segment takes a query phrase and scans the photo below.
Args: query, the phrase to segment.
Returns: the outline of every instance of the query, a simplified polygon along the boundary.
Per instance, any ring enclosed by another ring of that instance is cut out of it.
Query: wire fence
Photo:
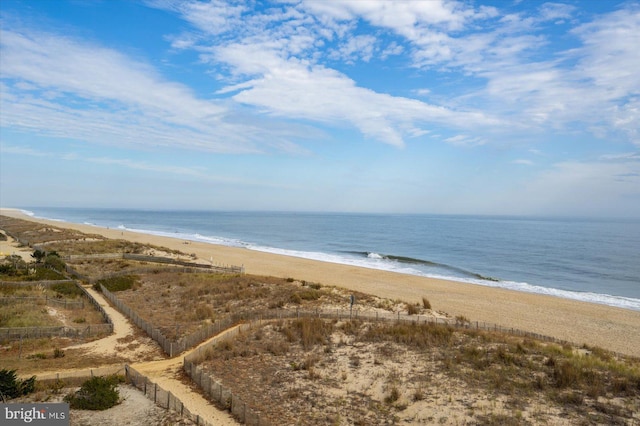
[[[7,305],[19,303],[27,303],[31,302],[34,304],[54,305],[66,309],[84,309],[84,301],[68,300],[70,299],[45,296],[34,297],[20,296],[6,296],[4,297],[0,297],[0,305]]]
[[[73,283],[76,281],[68,278],[64,280],[49,280],[27,281],[0,281],[0,286],[13,287],[29,287],[33,286],[50,287],[54,285],[59,284]]]
[[[36,376],[37,382],[43,384],[62,381],[65,385],[76,384],[80,383],[85,380],[94,377],[101,377],[115,375],[124,376],[126,365],[122,364],[120,365],[109,366],[94,368],[79,369],[71,371],[55,372],[37,374]]]
[[[4,327],[0,328],[0,340],[14,341],[15,340],[40,338],[59,337],[84,338],[99,335],[109,335],[112,331],[112,324],[90,324],[83,326],[77,326],[71,327],[65,326],[43,327]]]
[[[101,315],[106,323],[92,324],[88,324],[80,326],[19,327],[4,327],[0,328],[0,339],[5,339],[9,341],[26,339],[56,337],[84,338],[100,335],[107,335],[113,333],[113,324],[111,319],[102,306],[91,295],[84,287],[74,280],[65,280],[64,282],[73,282],[82,291],[83,295],[94,307]],[[10,302],[12,298],[15,301],[32,301],[36,302],[44,300],[48,304],[57,304],[66,308],[73,309],[79,309],[84,308],[84,301],[75,301],[63,300],[46,296],[37,298],[31,297],[4,297],[0,298],[0,304]],[[58,283],[61,281],[55,281],[52,283]],[[41,282],[34,282],[37,284],[43,283]]]
[[[195,268],[208,270],[217,272],[230,273],[244,273],[244,266],[227,265],[219,264],[205,264],[186,261],[168,257],[146,255],[130,253],[101,253],[97,254],[68,255],[63,258],[69,262],[76,262],[82,260],[92,260],[96,259],[100,260],[109,259],[125,259],[153,263],[173,265],[181,266],[189,268]]]

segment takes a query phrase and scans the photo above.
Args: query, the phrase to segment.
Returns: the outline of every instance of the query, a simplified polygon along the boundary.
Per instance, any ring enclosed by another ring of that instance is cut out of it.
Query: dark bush
[[[72,297],[81,296],[83,293],[81,289],[73,282],[67,282],[63,283],[58,283],[51,286],[51,289],[60,295]]]
[[[112,407],[120,403],[120,396],[117,387],[120,379],[116,376],[108,377],[94,377],[84,382],[79,390],[74,393],[70,393],[63,399],[69,403],[71,408],[91,410],[104,410]]]
[[[125,275],[123,276],[119,276],[98,280],[94,286],[95,290],[99,290],[101,285],[111,292],[123,291],[134,288],[137,283],[137,277],[130,275]]]
[[[35,376],[25,380],[21,380],[17,377],[16,370],[1,369],[0,372],[0,396],[7,399],[10,399],[29,394],[34,391],[35,385]]]

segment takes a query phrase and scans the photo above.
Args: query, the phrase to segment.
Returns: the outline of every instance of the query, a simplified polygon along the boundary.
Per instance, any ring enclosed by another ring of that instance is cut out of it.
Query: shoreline
[[[470,320],[497,324],[550,336],[582,345],[598,346],[617,352],[640,357],[640,311],[534,293],[448,280],[425,277],[276,254],[157,235],[137,233],[133,231],[36,218],[16,209],[0,208],[0,214],[7,216],[87,233],[99,234],[111,239],[122,239],[165,247],[189,254],[193,253],[203,260],[213,259],[214,263],[244,266],[246,273],[299,279],[353,290],[395,300],[417,303],[425,296],[430,302],[434,310],[443,311],[452,316],[464,316]]]

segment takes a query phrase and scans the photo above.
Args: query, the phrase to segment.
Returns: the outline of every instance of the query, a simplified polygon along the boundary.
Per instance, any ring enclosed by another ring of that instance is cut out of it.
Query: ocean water
[[[640,220],[570,219],[519,217],[313,213],[158,211],[103,209],[29,208],[26,212],[37,217],[122,229],[300,257],[429,277],[443,278],[489,286],[506,288],[610,305],[640,311]]]

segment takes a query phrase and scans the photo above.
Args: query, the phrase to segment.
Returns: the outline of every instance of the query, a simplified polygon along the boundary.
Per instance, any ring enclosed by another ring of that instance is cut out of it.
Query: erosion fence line
[[[141,317],[135,311],[102,285],[99,286],[104,296],[122,313],[126,316],[137,326],[145,331],[152,339],[156,341],[167,355],[173,357],[203,341],[221,332],[230,327],[237,322],[248,319],[245,315],[234,315],[207,325],[188,335],[178,340],[173,340],[164,335],[159,328],[154,327],[152,324]]]
[[[4,339],[11,340],[57,337],[71,337],[75,338],[99,335],[103,334],[107,335],[112,332],[112,324],[90,324],[80,327],[76,326],[72,327],[63,326],[45,327],[20,327],[0,328],[0,340]]]
[[[26,281],[0,281],[0,286],[6,286],[23,287],[36,286],[49,287],[58,284],[62,284],[75,282],[75,280],[69,279],[63,280],[48,280]]]
[[[185,372],[200,388],[209,400],[213,401],[230,411],[235,418],[242,423],[252,426],[271,426],[272,424],[264,412],[253,407],[246,403],[229,389],[223,385],[212,376],[205,373],[203,368],[196,364],[204,352],[199,349],[184,357],[183,366]],[[229,329],[222,335],[216,336],[207,343],[205,350],[222,341],[230,338],[253,327],[257,321],[241,324],[234,328]]]
[[[226,408],[242,423],[253,426],[263,426],[271,424],[266,414],[248,404],[217,380],[214,375],[206,374],[202,366],[198,365],[205,359],[208,352],[218,344],[267,321],[280,320],[291,320],[301,318],[321,318],[328,319],[391,322],[418,324],[429,324],[447,326],[463,329],[470,329],[505,332],[514,335],[533,338],[567,345],[569,342],[544,335],[482,322],[473,322],[418,315],[410,315],[398,313],[361,312],[357,310],[322,310],[318,309],[314,310],[289,309],[287,310],[272,310],[248,313],[242,316],[245,322],[213,338],[184,357],[183,362],[183,367],[186,373],[201,389],[208,398]]]
[[[133,260],[141,262],[146,262],[181,266],[189,268],[196,268],[219,272],[232,273],[244,273],[244,267],[240,266],[215,264],[204,264],[185,261],[167,257],[146,255],[130,253],[103,253],[99,254],[93,254],[71,255],[65,256],[64,260],[71,262],[80,260],[103,259],[124,259]]]
[[[157,266],[148,266],[146,267],[132,268],[121,271],[109,273],[95,278],[87,278],[85,281],[92,283],[105,279],[119,276],[130,275],[154,274],[162,272],[183,273],[208,273],[212,272],[217,273],[235,273],[230,270],[213,270],[210,268],[188,267],[172,266],[168,266],[164,268],[160,268]]]
[[[61,298],[51,297],[47,296],[34,297],[10,296],[0,297],[0,305],[7,305],[17,303],[26,303],[31,302],[35,304],[55,305],[65,309],[84,309],[84,303],[82,300],[78,301]]]
[[[53,337],[70,337],[75,338],[92,336],[105,334],[106,335],[113,333],[113,324],[111,319],[103,308],[88,292],[84,287],[74,280],[67,280],[63,281],[54,281],[51,283],[68,282],[73,282],[82,291],[84,296],[98,310],[106,323],[94,324],[90,324],[79,326],[27,327],[6,327],[0,328],[0,339],[4,338],[10,340]],[[64,301],[49,297],[47,298],[17,298],[20,299],[44,299],[49,303],[66,303],[68,307],[78,308],[75,304],[80,304],[84,307],[84,301]],[[12,297],[7,298],[0,298],[0,304],[2,304],[4,299],[16,299]],[[42,281],[33,282],[39,285]]]
[[[138,389],[143,392],[146,397],[151,400],[157,405],[168,410],[172,410],[178,413],[183,417],[194,421],[196,425],[209,426],[216,426],[204,419],[197,414],[191,413],[181,400],[170,392],[165,390],[160,386],[152,381],[129,365],[125,365],[125,376],[126,380]]]
[[[123,363],[122,365],[111,366],[94,368],[90,368],[78,370],[61,372],[49,373],[38,375],[36,377],[38,383],[46,383],[62,381],[67,385],[72,384],[79,384],[85,380],[94,377],[99,377],[115,375],[124,376],[126,367]]]

